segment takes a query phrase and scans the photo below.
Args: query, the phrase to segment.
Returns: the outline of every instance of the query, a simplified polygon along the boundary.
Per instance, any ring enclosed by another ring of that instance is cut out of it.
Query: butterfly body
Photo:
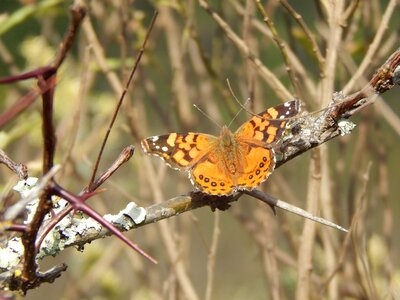
[[[236,139],[234,134],[225,126],[221,130],[220,136],[215,143],[214,150],[215,153],[210,157],[213,157],[221,172],[223,172],[228,176],[235,176],[241,169],[241,160],[243,156],[242,149],[243,145]]]
[[[145,152],[162,158],[173,168],[183,171],[187,171],[192,184],[200,191],[214,195],[229,195],[239,190],[251,190],[267,179],[274,169],[275,163],[275,155],[272,147],[277,143],[282,136],[286,128],[287,122],[286,118],[292,117],[298,113],[300,105],[298,101],[294,100],[266,110],[243,124],[234,134],[225,125],[218,137],[200,133],[172,133],[167,135],[155,136],[142,140],[141,145]]]

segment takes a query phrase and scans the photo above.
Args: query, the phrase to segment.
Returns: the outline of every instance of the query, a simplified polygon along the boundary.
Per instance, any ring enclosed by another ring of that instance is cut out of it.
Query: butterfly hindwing
[[[251,147],[248,147],[246,155],[244,156],[245,158],[244,168],[239,175],[236,183],[239,189],[244,190],[242,189],[250,190],[254,188],[267,179],[274,169],[275,165],[275,159],[274,150],[270,149],[260,146],[255,146]]]
[[[191,169],[189,173],[189,177],[193,185],[199,190],[208,194],[217,195],[228,195],[235,191],[236,187],[235,183],[230,176],[226,176],[226,174],[220,167],[217,161],[215,161],[216,157],[212,155],[204,158],[206,159],[200,161]]]

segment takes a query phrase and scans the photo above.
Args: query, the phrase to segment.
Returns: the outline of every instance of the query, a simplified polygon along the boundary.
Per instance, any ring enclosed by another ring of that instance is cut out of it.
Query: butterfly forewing
[[[285,131],[288,120],[284,120],[298,114],[300,107],[300,102],[297,100],[292,100],[271,108],[253,117],[238,129],[235,134],[238,139],[249,140],[254,140],[262,142],[266,144],[272,144],[278,141],[282,136]]]
[[[141,145],[143,149],[146,153],[158,156],[165,160],[171,167],[182,170],[190,168],[204,156],[212,147],[216,139],[216,137],[209,135],[189,132],[185,134],[179,133],[172,133],[167,135],[155,136],[142,140]]]

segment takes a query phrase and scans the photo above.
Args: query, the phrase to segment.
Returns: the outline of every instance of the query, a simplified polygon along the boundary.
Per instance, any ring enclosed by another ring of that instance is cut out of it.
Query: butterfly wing
[[[236,184],[233,180],[231,176],[227,175],[226,171],[221,165],[221,158],[214,151],[210,151],[203,159],[196,163],[189,173],[189,177],[193,185],[199,190],[205,193],[213,195],[228,195],[233,193],[236,189]]]
[[[293,100],[274,107],[270,108],[256,116],[255,116],[245,123],[235,132],[235,137],[243,151],[245,161],[243,169],[237,180],[238,189],[252,189],[267,179],[274,169],[275,165],[275,155],[271,145],[277,142],[281,138],[285,131],[288,120],[284,119],[297,115],[300,109],[300,102],[297,100]]]
[[[260,184],[267,179],[274,169],[275,165],[275,157],[273,149],[269,149],[261,146],[253,146],[248,148],[247,153],[244,157],[245,161],[243,170],[240,173],[236,181],[237,189],[241,190],[245,189],[250,190],[256,187]]]
[[[206,193],[216,195],[225,195],[233,191],[234,183],[230,178],[225,176],[218,163],[218,158],[214,150],[217,138],[213,136],[199,133],[190,133],[185,134],[177,133],[173,133],[166,135],[156,136],[150,137],[141,141],[141,145],[145,153],[152,154],[160,157],[170,166],[176,169],[189,171],[189,177],[193,185],[199,190]]]
[[[297,115],[300,109],[300,102],[297,100],[292,100],[274,107],[269,108],[265,111],[253,117],[238,129],[235,134],[236,138],[240,140],[250,140],[262,142],[265,146],[267,144],[272,144],[280,139],[285,131],[288,120],[284,119]]]
[[[190,133],[172,133],[167,135],[153,136],[145,139],[141,141],[141,146],[145,153],[161,157],[171,168],[182,170],[188,170],[206,154],[211,150],[216,140],[215,136],[198,133],[188,132]]]
[[[235,176],[231,174],[227,174],[218,162],[214,160],[212,152],[194,166],[189,175],[193,185],[201,191],[209,194],[221,196],[222,195],[229,195],[239,190],[250,190],[254,188],[264,181],[273,170],[275,163],[274,157],[272,149],[268,149],[260,146],[255,147],[246,147],[246,153],[243,158],[244,162],[242,171]]]

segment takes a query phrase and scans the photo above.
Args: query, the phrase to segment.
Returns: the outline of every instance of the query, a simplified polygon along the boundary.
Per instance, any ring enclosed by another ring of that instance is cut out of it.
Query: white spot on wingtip
[[[285,102],[284,105],[286,107],[288,107],[292,104],[289,102]]]
[[[164,146],[160,149],[162,149],[162,151],[167,152],[168,151],[168,147]]]
[[[156,142],[159,138],[159,136],[153,136],[149,138],[152,142]]]
[[[159,150],[161,148],[159,147],[161,146],[157,145],[156,144],[155,149]]]

